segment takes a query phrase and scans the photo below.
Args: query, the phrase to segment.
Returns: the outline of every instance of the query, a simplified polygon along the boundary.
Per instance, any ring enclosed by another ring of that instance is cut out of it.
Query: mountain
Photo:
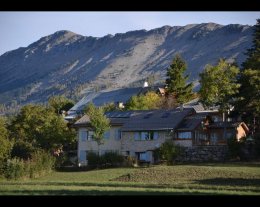
[[[122,88],[137,86],[146,78],[154,79],[158,82],[163,82],[166,73],[166,69],[169,65],[176,52],[180,53],[188,65],[187,73],[190,74],[190,81],[197,81],[198,75],[203,69],[206,64],[215,64],[219,58],[225,58],[231,61],[235,58],[239,65],[245,60],[245,50],[251,47],[253,27],[247,25],[231,24],[226,26],[213,23],[204,23],[202,24],[191,24],[184,26],[165,26],[147,31],[145,30],[132,31],[113,35],[107,35],[100,38],[76,34],[70,31],[59,31],[51,35],[42,38],[26,47],[19,48],[15,50],[7,52],[0,56],[0,103],[11,106],[12,105],[23,104],[31,102],[46,102],[51,95],[63,94],[71,98],[78,100],[90,92],[107,92]]]

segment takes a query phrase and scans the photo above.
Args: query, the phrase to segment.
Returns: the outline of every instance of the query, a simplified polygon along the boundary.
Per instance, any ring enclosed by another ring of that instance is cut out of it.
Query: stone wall
[[[220,161],[224,161],[227,159],[228,153],[228,147],[226,146],[194,146],[192,147],[185,147],[183,151],[180,155],[176,160],[178,162],[203,162]]]

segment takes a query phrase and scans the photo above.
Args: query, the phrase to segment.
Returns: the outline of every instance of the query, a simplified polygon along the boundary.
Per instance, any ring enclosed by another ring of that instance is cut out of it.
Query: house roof
[[[106,112],[105,115],[108,119],[109,118],[111,126],[112,125],[120,125],[124,124],[135,111],[112,111],[110,112]],[[90,121],[89,117],[88,115],[84,115],[84,116],[80,118],[77,122],[75,122],[74,126],[82,126],[89,125]]]
[[[184,117],[193,112],[193,109],[185,109],[181,112],[180,109],[173,109],[171,110],[155,110],[139,111],[135,111],[127,122],[123,125],[122,130],[123,131],[131,131],[152,130],[163,130],[172,129],[176,128],[178,124],[182,121]]]
[[[185,103],[183,107],[186,108],[194,108],[194,109],[196,112],[197,113],[214,112],[218,112],[219,108],[218,106],[212,107],[208,109],[205,108],[202,103],[200,103],[198,98],[194,99],[189,102]]]
[[[244,122],[226,122],[226,127],[229,128],[236,128],[240,126],[241,125],[244,129],[245,131],[249,131],[248,127],[247,126]],[[224,122],[216,122],[211,124],[207,127],[210,128],[223,128],[225,127],[224,123],[225,124]]]
[[[177,130],[189,131],[193,130],[200,124],[201,124],[202,121],[205,120],[205,119],[208,114],[209,113],[201,113],[193,115],[187,117],[183,119],[183,121],[178,125]]]

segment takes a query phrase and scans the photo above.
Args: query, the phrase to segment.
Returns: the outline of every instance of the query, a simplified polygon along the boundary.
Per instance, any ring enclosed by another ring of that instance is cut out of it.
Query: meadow
[[[68,172],[64,172],[55,171],[46,176],[38,178],[26,180],[7,180],[1,177],[0,184],[0,195],[256,195],[260,196],[260,163],[243,163],[221,163],[185,164],[171,166],[161,165],[156,165],[148,167],[130,168],[121,168],[99,169],[87,171]]]

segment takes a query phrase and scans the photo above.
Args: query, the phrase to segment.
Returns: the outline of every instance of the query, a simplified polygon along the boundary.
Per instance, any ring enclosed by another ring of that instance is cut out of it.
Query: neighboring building
[[[112,91],[108,91],[90,92],[79,101],[69,110],[65,119],[70,122],[73,122],[74,119],[83,114],[84,109],[87,105],[88,103],[92,102],[97,106],[101,106],[107,103],[115,103],[118,108],[122,109],[126,106],[125,105],[130,98],[135,95],[145,94],[148,92],[153,91],[157,92],[162,95],[164,95],[164,89],[159,87],[159,85],[154,86],[150,86],[149,87],[148,82],[144,81],[143,87],[136,87],[126,88],[116,89]]]
[[[173,140],[173,142],[182,146],[191,148],[196,146],[211,145],[226,145],[226,139],[223,139],[224,127],[223,122],[219,121],[217,114],[209,112],[204,112],[196,113],[195,109],[191,107],[166,110],[129,111],[113,112],[109,112],[105,114],[110,120],[111,129],[105,133],[104,140],[104,144],[98,146],[96,142],[93,139],[93,132],[90,125],[89,117],[85,115],[74,124],[78,131],[78,157],[79,163],[87,164],[87,156],[88,152],[93,151],[102,154],[109,151],[117,152],[123,155],[135,157],[140,160],[148,161],[153,163],[154,161],[153,151],[167,140]],[[226,137],[235,136],[239,139],[248,133],[248,129],[245,123],[234,123],[226,122]]]

